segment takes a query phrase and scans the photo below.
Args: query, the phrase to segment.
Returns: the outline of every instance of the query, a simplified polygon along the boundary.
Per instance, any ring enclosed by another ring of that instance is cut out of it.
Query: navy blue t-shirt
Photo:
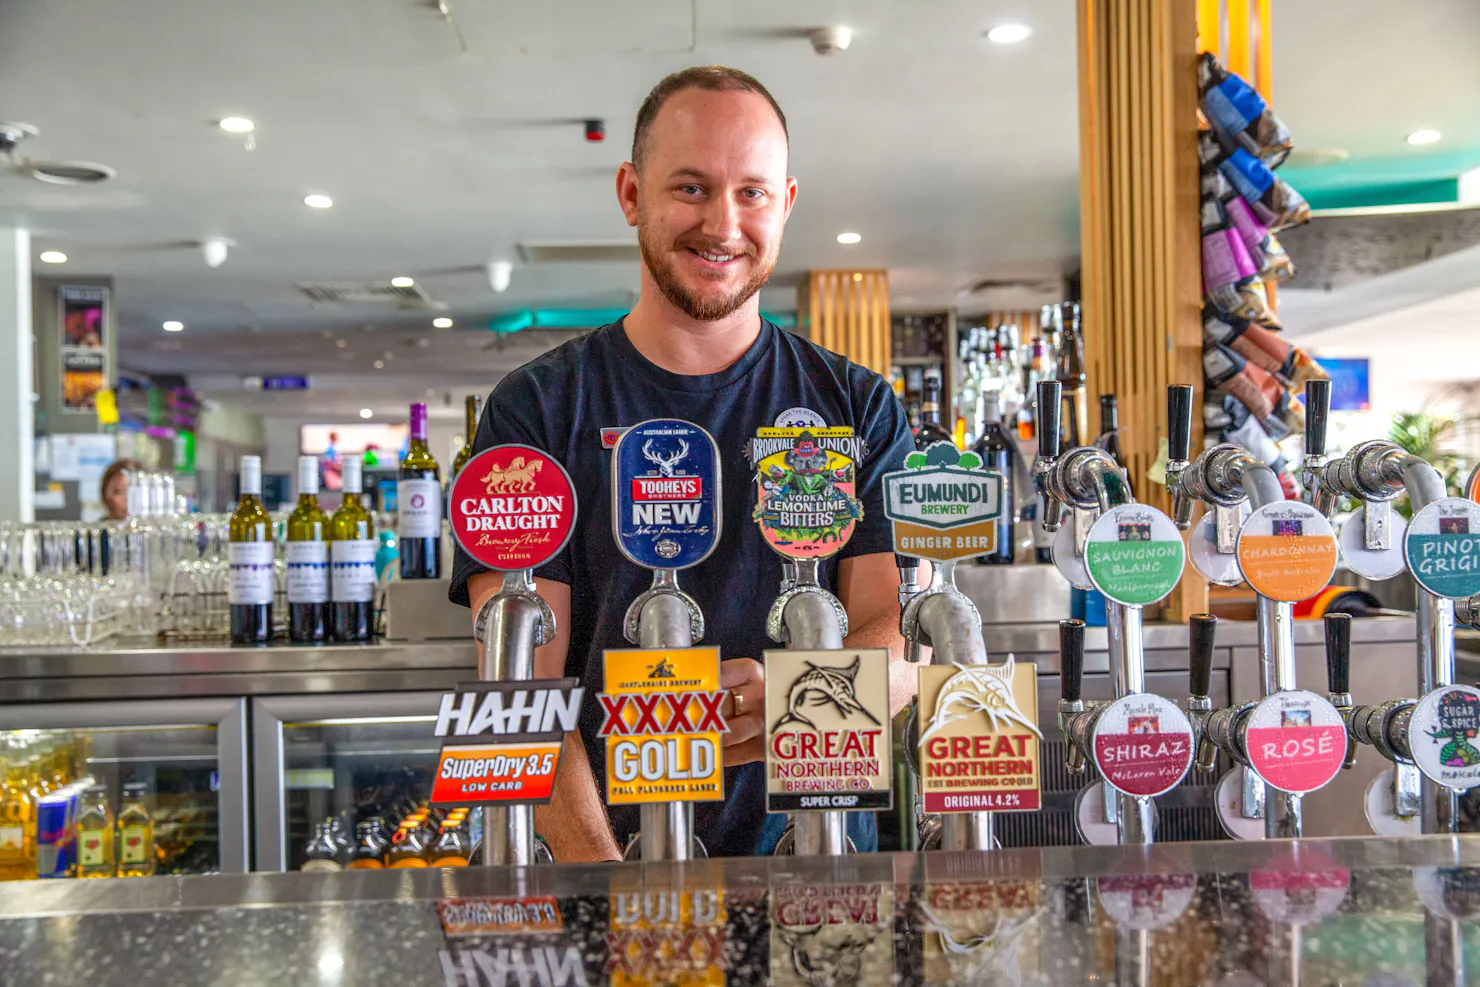
[[[594,697],[603,687],[602,650],[633,647],[623,638],[623,620],[630,603],[651,585],[652,571],[635,566],[618,551],[611,532],[610,451],[603,448],[601,430],[659,418],[685,419],[707,429],[717,442],[723,470],[723,519],[720,543],[705,562],[679,573],[679,585],[697,601],[706,619],[704,645],[720,647],[722,658],[747,657],[762,660],[763,650],[780,647],[766,636],[765,621],[782,577],[782,560],[766,544],[750,515],[756,499],[747,445],[758,428],[775,425],[785,411],[807,408],[829,426],[851,426],[868,447],[857,474],[857,492],[865,511],[845,549],[821,567],[823,582],[836,593],[836,564],[840,558],[892,551],[891,531],[882,509],[882,473],[899,469],[913,445],[906,415],[888,383],[879,375],[764,321],[756,342],[736,363],[715,375],[677,375],[652,364],[629,342],[620,320],[552,350],[503,378],[487,402],[474,443],[475,452],[500,444],[523,443],[546,451],[567,467],[575,486],[580,511],[569,546],[535,574],[571,586],[571,614],[566,675],[581,678],[588,692],[579,723],[598,788],[604,786],[605,744],[597,738],[602,713]],[[765,811],[763,762],[727,769],[724,801],[695,803],[696,829],[712,855],[751,855],[760,847]],[[459,549],[455,554],[450,596],[453,602],[469,605],[467,580],[483,568]],[[620,847],[639,825],[636,805],[607,807]]]

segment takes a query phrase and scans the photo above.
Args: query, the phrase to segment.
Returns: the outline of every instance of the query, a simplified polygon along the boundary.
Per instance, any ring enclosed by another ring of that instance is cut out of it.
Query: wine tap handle
[[[1061,662],[1061,704],[1077,703],[1081,700],[1084,660],[1085,622],[1078,619],[1065,619],[1059,621]]]
[[[1216,616],[1209,614],[1194,614],[1189,619],[1189,691],[1192,696],[1198,698],[1208,697],[1211,687],[1214,641],[1217,622]]]
[[[1329,692],[1335,695],[1343,695],[1349,693],[1351,624],[1352,618],[1350,614],[1340,613],[1328,613],[1324,618],[1327,667]]]
[[[1168,385],[1167,390],[1168,447],[1168,461],[1187,461],[1190,457],[1194,388],[1190,385]]]
[[[1053,459],[1059,455],[1062,384],[1055,380],[1044,380],[1037,383],[1037,418],[1038,456],[1044,459]]]
[[[1304,456],[1309,457],[1323,457],[1326,453],[1328,424],[1331,399],[1331,381],[1327,379],[1311,379],[1306,381],[1305,390],[1305,441]]]

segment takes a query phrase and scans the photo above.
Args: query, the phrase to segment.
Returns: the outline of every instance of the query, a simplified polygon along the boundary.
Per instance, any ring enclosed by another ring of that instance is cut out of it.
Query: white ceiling
[[[308,372],[327,383],[323,394],[273,395],[274,407],[321,415],[335,402],[327,385],[388,350],[398,357],[358,387],[417,394],[428,376],[478,387],[549,343],[539,336],[488,354],[464,333],[497,313],[530,306],[626,307],[638,280],[630,264],[518,265],[520,242],[631,242],[611,191],[641,97],[667,71],[717,61],[754,72],[787,110],[800,195],[765,308],[790,310],[801,271],[847,265],[888,267],[894,301],[903,307],[956,304],[956,288],[981,278],[1054,278],[1075,267],[1078,250],[1074,0],[641,0],[448,0],[468,50],[428,0],[0,0],[0,119],[23,120],[43,131],[23,149],[37,158],[97,160],[118,169],[118,178],[98,188],[57,188],[0,170],[0,223],[32,228],[37,249],[64,249],[68,272],[115,276],[125,365],[138,369],[215,375],[207,393],[252,407],[227,386],[234,373]],[[1459,0],[1385,0],[1281,0],[1275,5],[1276,105],[1303,147],[1385,148],[1419,125],[1480,142],[1473,84],[1480,6]],[[409,273],[459,324],[417,351],[433,313],[368,306],[315,308],[292,288],[295,281],[383,279]],[[852,49],[836,59],[814,55],[806,30],[831,23],[854,28]],[[1031,23],[1036,33],[1017,47],[989,45],[982,31],[1005,20]],[[237,242],[223,268],[208,270],[193,243],[214,235]],[[255,151],[214,126],[223,115],[246,115],[258,122]],[[493,258],[517,262],[509,292],[493,295],[481,270]],[[607,142],[586,144],[579,120],[605,118]],[[335,208],[316,212],[301,203],[309,191],[332,194]],[[1020,308],[1039,300],[1018,294],[976,301]],[[165,337],[158,328],[165,318],[185,321],[186,333]],[[857,247],[834,242],[843,229],[864,235]],[[1422,71],[1371,71],[1372,66],[1422,66]]]

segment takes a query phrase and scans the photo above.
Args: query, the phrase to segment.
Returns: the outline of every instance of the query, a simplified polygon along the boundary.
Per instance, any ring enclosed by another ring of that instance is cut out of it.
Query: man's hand
[[[765,694],[763,667],[757,660],[749,658],[733,658],[720,662],[720,686],[731,692],[731,699],[726,703],[725,714],[729,731],[723,735],[722,749],[724,764],[726,768],[764,759],[765,745],[764,700]],[[737,704],[735,696],[740,697],[738,703],[739,715],[735,715]]]

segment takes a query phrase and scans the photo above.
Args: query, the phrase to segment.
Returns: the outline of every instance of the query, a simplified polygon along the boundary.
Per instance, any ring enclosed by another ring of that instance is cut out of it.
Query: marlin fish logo
[[[936,700],[934,713],[921,736],[922,742],[950,723],[981,711],[986,714],[994,731],[1014,722],[1030,731],[1042,741],[1042,735],[1036,724],[1019,709],[1011,688],[1015,665],[1015,658],[1011,654],[1002,665],[963,665],[955,662],[956,673],[945,682]]]
[[[800,723],[819,731],[819,727],[801,712],[807,706],[833,706],[844,719],[860,713],[877,726],[881,722],[859,702],[856,696],[856,678],[861,666],[861,657],[855,657],[854,663],[846,667],[821,666],[806,660],[807,670],[795,679],[789,688],[788,709],[776,722],[771,729],[773,733],[788,723]]]

